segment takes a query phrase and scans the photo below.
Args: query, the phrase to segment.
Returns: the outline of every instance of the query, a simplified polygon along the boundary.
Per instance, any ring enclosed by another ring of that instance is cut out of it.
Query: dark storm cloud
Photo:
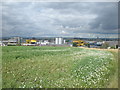
[[[90,26],[91,24],[92,29],[100,27],[103,29],[108,30],[113,30],[118,28],[118,4],[116,3],[99,3],[98,6],[99,7],[95,9],[94,12],[95,13],[99,16],[98,17],[92,21],[91,20]]]
[[[118,16],[117,7],[117,3],[115,2],[105,2],[101,3],[89,2],[81,2],[77,3],[69,2],[44,2],[28,3],[30,2],[17,3],[11,2],[13,3],[3,3],[3,12],[2,16],[3,26],[3,35],[6,36],[11,36],[15,35],[22,36],[48,36],[62,36],[60,35],[67,36],[65,35],[72,36],[76,35],[83,36],[87,36],[88,33],[101,34],[109,34],[116,33],[117,35],[117,24]]]

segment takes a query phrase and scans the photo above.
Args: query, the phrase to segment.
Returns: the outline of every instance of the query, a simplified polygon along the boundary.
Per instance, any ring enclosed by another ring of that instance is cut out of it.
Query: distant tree
[[[109,47],[109,43],[106,42],[102,44],[101,48],[107,49]]]
[[[76,47],[77,47],[77,43],[73,42],[73,46]]]
[[[89,43],[85,43],[85,47],[86,45],[89,49],[90,48],[90,44]]]
[[[21,46],[21,44],[16,44],[16,46]]]
[[[116,50],[118,47],[118,45],[115,45]]]
[[[70,40],[66,40],[66,42],[70,42]]]

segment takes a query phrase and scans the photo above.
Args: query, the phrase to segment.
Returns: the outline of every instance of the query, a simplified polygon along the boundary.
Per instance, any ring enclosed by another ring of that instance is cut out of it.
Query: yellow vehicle
[[[37,40],[29,39],[25,41],[27,42],[25,43],[30,44],[34,44],[38,41]]]
[[[85,42],[81,40],[73,40],[73,46],[77,46],[75,47],[80,46],[86,45],[85,44]]]

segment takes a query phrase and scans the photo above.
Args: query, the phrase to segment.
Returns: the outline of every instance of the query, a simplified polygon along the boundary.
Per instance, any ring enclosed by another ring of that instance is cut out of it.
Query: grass
[[[111,78],[113,78],[113,77],[117,79],[115,72],[117,72],[117,67],[116,56],[115,58],[116,53],[110,51],[100,50],[96,50],[80,48],[66,47],[49,47],[43,46],[45,47],[25,46],[7,46],[2,48],[3,53],[2,58],[2,67],[3,71],[2,76],[3,81],[2,82],[2,87],[5,88],[108,88],[110,87],[117,88],[117,86],[114,86],[113,82],[116,83],[118,82],[114,81],[112,82]]]
[[[116,68],[116,72],[114,72],[114,75],[112,77],[108,86],[108,88],[114,88],[118,87],[118,78],[119,78],[118,74],[119,76],[118,71],[118,59],[119,61],[118,56],[118,50],[108,50],[114,55],[115,65],[114,67]]]

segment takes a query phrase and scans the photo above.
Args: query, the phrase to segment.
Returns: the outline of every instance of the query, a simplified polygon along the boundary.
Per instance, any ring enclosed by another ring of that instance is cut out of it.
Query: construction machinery
[[[81,46],[85,45],[85,42],[82,40],[73,40],[73,46],[78,47],[76,46]]]
[[[36,44],[37,40],[29,39],[25,41],[27,42],[25,43],[30,44]]]

